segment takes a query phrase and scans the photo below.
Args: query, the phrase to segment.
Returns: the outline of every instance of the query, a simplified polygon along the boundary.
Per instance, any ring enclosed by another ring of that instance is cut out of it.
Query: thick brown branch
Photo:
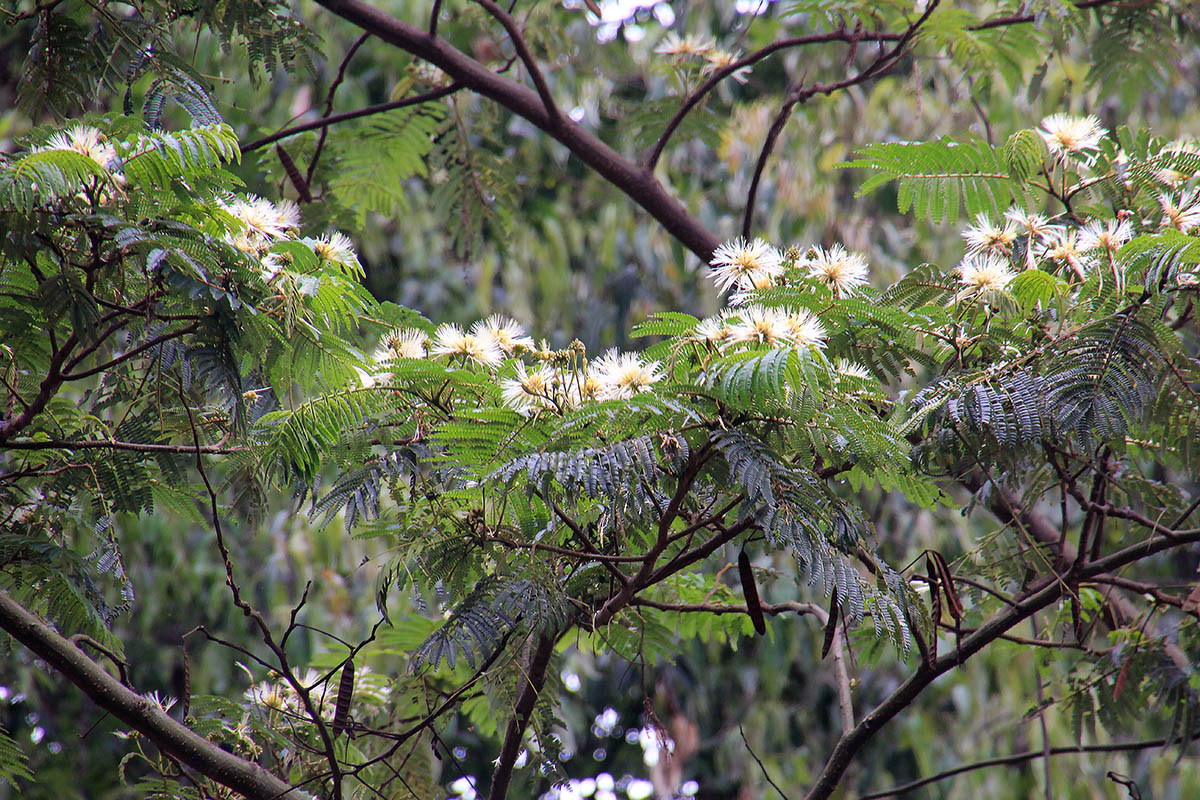
[[[3,445],[4,449],[19,450],[41,450],[50,449],[71,451],[93,449],[110,449],[146,453],[164,453],[188,455],[199,453],[221,455],[228,455],[246,451],[244,447],[223,447],[219,445],[203,445],[198,448],[193,445],[180,445],[130,442],[111,440],[79,440],[48,439],[30,441],[20,440],[7,442]]]
[[[146,737],[163,752],[212,779],[254,800],[301,800],[309,795],[294,790],[285,782],[253,763],[233,755],[169,716],[155,703],[126,687],[43,621],[0,590],[0,627],[87,694],[97,705]]]
[[[644,168],[623,157],[584,128],[566,117],[554,118],[547,114],[540,95],[519,83],[496,74],[445,41],[431,36],[423,30],[395,18],[360,0],[318,0],[320,5],[387,42],[437,66],[465,87],[497,102],[545,131],[605,179],[640,205],[670,233],[706,263],[720,240],[707,229]]]
[[[545,683],[547,670],[555,645],[554,636],[541,635],[538,640],[526,672],[524,684],[514,709],[514,714],[508,725],[497,768],[493,775],[489,800],[502,800],[506,798],[514,767],[520,750],[522,739],[538,697]]]

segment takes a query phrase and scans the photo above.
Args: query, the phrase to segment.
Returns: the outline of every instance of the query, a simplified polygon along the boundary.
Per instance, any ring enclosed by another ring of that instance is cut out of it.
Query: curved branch
[[[877,792],[861,795],[859,800],[871,800],[905,794],[916,789],[963,773],[991,767],[1017,764],[1042,758],[1047,756],[1074,754],[1125,752],[1160,747],[1182,741],[1181,736],[1171,740],[1164,738],[1132,742],[1082,746],[1056,747],[1047,750],[1027,751],[961,765],[924,778]],[[1195,734],[1189,740],[1195,740]]]
[[[516,22],[510,14],[492,0],[475,0],[487,13],[500,22],[512,41],[517,54],[529,73],[549,118],[553,120],[561,120],[561,113],[554,100],[548,85],[529,48],[525,39]]]
[[[497,102],[546,132],[601,176],[641,206],[671,234],[706,263],[721,242],[652,176],[651,171],[626,159],[583,127],[566,117],[554,118],[548,114],[539,95],[522,84],[496,74],[448,43],[385,13],[360,0],[316,0],[326,9],[393,45],[437,66],[463,86]]]
[[[1023,598],[989,618],[975,632],[964,637],[958,647],[931,662],[922,662],[914,673],[898,688],[872,711],[850,732],[840,738],[816,782],[806,796],[806,800],[824,800],[830,796],[853,759],[863,746],[894,717],[910,705],[923,690],[942,674],[954,668],[1031,615],[1057,601],[1065,591],[1064,583],[1055,576],[1047,576],[1034,583]],[[1164,551],[1200,541],[1200,532],[1190,532],[1170,537],[1158,537],[1130,546],[1082,566],[1077,574],[1081,580],[1111,571]],[[1021,514],[1027,527],[1034,529],[1037,524],[1053,530],[1052,526],[1033,512],[1022,510]]]
[[[99,706],[152,741],[161,751],[227,787],[253,800],[307,800],[308,796],[255,764],[226,751],[168,715],[156,704],[123,685],[82,651],[56,632],[45,622],[0,590],[0,627],[79,688]]]
[[[896,44],[886,52],[880,54],[864,69],[852,76],[831,84],[815,84],[807,89],[802,89],[802,83],[792,91],[772,122],[755,167],[747,199],[742,230],[742,237],[750,238],[757,192],[763,172],[777,140],[797,104],[802,104],[818,94],[828,95],[840,89],[859,84],[879,75],[888,69],[902,56],[918,30],[929,18],[939,5],[940,0],[929,0],[921,16],[908,27],[896,40]],[[851,41],[851,48],[855,47],[858,41]]]

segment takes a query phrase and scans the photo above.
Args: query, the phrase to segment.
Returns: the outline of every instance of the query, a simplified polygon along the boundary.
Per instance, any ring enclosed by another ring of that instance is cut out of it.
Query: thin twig
[[[321,118],[310,122],[287,128],[249,143],[240,147],[240,151],[244,154],[274,143],[285,138],[302,133],[335,124],[414,105],[435,101],[460,90],[464,87],[456,82],[451,84],[425,93],[366,107],[352,111]]]
[[[371,32],[364,32],[356,40],[348,50],[339,65],[335,78],[329,87],[322,119],[328,119],[332,116],[335,94],[344,79],[349,63],[358,50],[371,36]],[[308,167],[304,183],[311,186],[317,164],[321,156],[326,141],[329,125],[323,126]]]
[[[759,767],[765,779],[784,800],[788,800],[787,796],[772,779],[763,763],[759,758],[750,745],[744,732],[743,726],[739,723],[739,732],[747,750]]]
[[[859,800],[871,800],[905,794],[921,787],[968,772],[998,766],[1008,766],[1046,757],[1047,751],[1037,750],[1016,753],[1005,756],[964,764],[927,777],[881,791],[860,796]],[[1076,754],[1124,752],[1154,748],[1183,741],[1180,736],[1168,741],[1164,738],[1126,743],[1049,748],[1049,756]],[[1200,734],[1198,730],[1189,740],[1193,740]]]

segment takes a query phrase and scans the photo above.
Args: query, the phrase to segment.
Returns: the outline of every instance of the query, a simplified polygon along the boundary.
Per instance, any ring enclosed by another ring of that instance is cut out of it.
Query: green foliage
[[[945,137],[937,141],[918,143],[888,143],[871,145],[858,151],[858,159],[838,165],[847,168],[863,168],[877,171],[859,189],[860,195],[869,193],[894,180],[898,182],[897,206],[901,214],[912,209],[918,216],[938,221],[956,222],[960,207],[964,205],[968,214],[983,212],[998,216],[1012,201],[1016,191],[1009,174],[1016,164],[1023,165],[1023,154],[1012,157],[982,141],[957,142]]]
[[[16,742],[0,726],[0,779],[15,785],[18,779],[32,780],[33,776],[27,765],[27,757]]]

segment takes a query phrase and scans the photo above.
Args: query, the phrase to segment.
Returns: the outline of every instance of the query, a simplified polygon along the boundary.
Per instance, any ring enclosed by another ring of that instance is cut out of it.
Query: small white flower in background
[[[643,362],[638,354],[630,353],[620,353],[615,349],[611,349],[589,366],[589,376],[596,381],[601,399],[627,399],[647,390],[664,377],[660,363],[656,361]]]
[[[977,254],[966,258],[959,266],[960,281],[967,292],[978,296],[987,303],[1002,296],[1008,285],[1015,276],[1007,260],[993,255]]]
[[[711,74],[731,66],[742,58],[742,54],[737,51],[729,51],[714,49],[704,54],[707,64],[703,70],[703,74]],[[728,77],[740,84],[745,84],[748,80],[751,66],[741,66],[730,73]]]
[[[327,236],[322,236],[315,239],[305,240],[317,255],[326,260],[339,264],[356,273],[361,272],[361,266],[349,237],[339,232],[335,232]]]
[[[810,276],[829,286],[839,295],[852,295],[861,287],[868,283],[869,266],[867,260],[862,255],[849,251],[839,243],[826,250],[819,247],[813,247],[801,265],[807,267]]]
[[[1034,240],[1049,241],[1058,235],[1060,227],[1052,224],[1044,215],[1029,212],[1014,206],[1006,211],[1004,216],[1015,228],[1017,233],[1030,236]]]
[[[530,373],[524,363],[518,362],[516,366],[516,374],[514,378],[504,380],[501,384],[501,396],[506,405],[518,410],[528,410],[534,408],[554,408],[556,394],[555,387],[559,376],[547,365],[542,365],[534,372]]]
[[[1042,120],[1040,133],[1051,154],[1073,154],[1096,150],[1107,131],[1101,126],[1098,118],[1093,115],[1082,117],[1076,117],[1061,113],[1057,113],[1049,116]]]
[[[681,38],[674,31],[667,33],[666,37],[659,43],[654,52],[659,55],[680,56],[688,57],[693,56],[703,56],[713,49],[714,41],[695,34],[689,34]]]
[[[1083,252],[1095,250],[1101,250],[1113,256],[1122,246],[1133,238],[1133,230],[1132,225],[1128,219],[1106,221],[1094,220],[1085,225],[1079,232],[1078,249]]]
[[[710,262],[710,274],[720,291],[724,292],[735,287],[744,291],[770,286],[784,271],[782,258],[778,251],[759,237],[750,242],[740,237],[717,247]]]
[[[96,128],[80,124],[51,136],[44,145],[35,148],[33,152],[39,152],[69,150],[88,157],[102,168],[113,170],[119,166],[115,147],[107,141],[104,135]]]
[[[1170,228],[1187,233],[1193,229],[1200,226],[1200,197],[1195,189],[1182,193],[1177,203],[1171,194],[1160,194],[1158,199],[1163,215],[1160,225],[1160,231]]]
[[[431,352],[436,355],[463,356],[485,366],[492,367],[498,366],[503,360],[503,354],[493,340],[463,332],[457,325],[443,324],[435,331],[434,340]]]
[[[521,325],[509,317],[498,314],[494,314],[485,319],[477,322],[471,327],[471,333],[481,339],[491,339],[504,354],[510,355],[519,350],[533,350],[535,346],[534,340],[528,336]]]
[[[172,707],[177,703],[176,699],[171,697],[161,697],[157,691],[153,691],[143,695],[144,698],[149,701],[164,713],[168,713]]]
[[[967,228],[962,235],[967,244],[970,253],[992,253],[998,255],[1008,255],[1017,235],[1016,227],[1011,219],[1004,225],[993,224],[985,213],[979,213],[976,217],[976,224]]]
[[[1093,264],[1092,259],[1086,256],[1084,251],[1079,244],[1079,230],[1062,231],[1054,242],[1049,244],[1045,256],[1068,267],[1081,279],[1085,279],[1087,271]]]
[[[428,338],[424,332],[414,329],[395,329],[384,335],[375,354],[375,361],[384,361],[398,358],[417,359],[426,358]]]

